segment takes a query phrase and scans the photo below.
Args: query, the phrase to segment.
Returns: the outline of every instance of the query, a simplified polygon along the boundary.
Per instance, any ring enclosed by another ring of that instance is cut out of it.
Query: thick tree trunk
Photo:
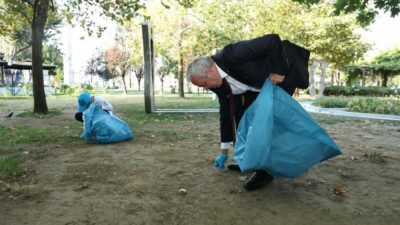
[[[48,15],[49,0],[36,0],[34,3],[34,9],[32,25],[31,27],[32,31],[32,67],[33,87],[34,109],[34,113],[47,114],[48,110],[45,93],[43,79],[43,56],[42,47],[44,35],[44,30]]]

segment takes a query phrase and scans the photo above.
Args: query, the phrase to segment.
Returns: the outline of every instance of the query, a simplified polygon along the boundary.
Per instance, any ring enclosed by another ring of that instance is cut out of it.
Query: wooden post
[[[142,25],[143,44],[144,58],[144,73],[145,83],[144,87],[145,109],[145,113],[151,113],[155,111],[154,96],[154,55],[153,36],[152,27],[150,22],[143,22]]]

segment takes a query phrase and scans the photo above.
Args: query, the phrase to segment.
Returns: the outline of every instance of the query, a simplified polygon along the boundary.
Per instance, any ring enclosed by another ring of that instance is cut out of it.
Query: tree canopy
[[[384,70],[399,74],[400,72],[400,49],[398,48],[394,48],[396,49],[392,49],[382,52],[373,59],[370,64],[371,65],[376,69],[379,70]]]
[[[398,15],[400,11],[400,0],[369,0],[371,1],[365,0],[336,0],[334,4],[335,11],[333,12],[337,15],[340,15],[342,13],[355,13],[357,16],[357,20],[364,26],[371,24],[374,20],[376,16],[379,12],[379,10],[383,10],[385,12],[390,12],[391,16],[394,17]],[[311,6],[326,0],[292,0],[301,3]]]

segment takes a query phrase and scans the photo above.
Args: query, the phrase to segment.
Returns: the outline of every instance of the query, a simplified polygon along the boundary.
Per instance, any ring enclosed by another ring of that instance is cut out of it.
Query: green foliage
[[[177,78],[178,72],[178,61],[175,60],[170,57],[163,57],[161,61],[161,65],[157,68],[157,73],[160,78],[160,80],[164,81],[165,77],[167,77],[170,73],[174,74],[174,77]]]
[[[327,108],[348,108],[350,111],[357,112],[374,113],[381,114],[400,115],[400,100],[398,99],[385,98],[369,97],[322,97],[315,100],[312,104]]]
[[[63,95],[76,95],[83,91],[82,87],[78,86],[71,86],[67,85],[63,85],[59,87],[56,87],[56,90],[58,94]]]
[[[14,174],[18,173],[18,169],[19,165],[22,161],[22,158],[19,156],[10,156],[3,159],[0,159],[0,179],[4,178],[12,174]]]
[[[59,87],[61,83],[64,79],[64,71],[60,68],[56,68],[54,78],[54,83],[55,81],[54,85],[55,87]]]
[[[398,99],[390,99],[370,98],[358,98],[348,103],[348,107],[350,111],[361,112],[370,113],[387,114],[396,115],[400,115],[400,100]]]
[[[58,47],[58,46],[54,44],[50,44],[46,43],[43,47],[43,57],[44,63],[55,65],[57,69],[61,70],[62,72],[63,66],[63,55],[61,51]]]
[[[57,144],[61,143],[66,144],[73,141],[78,141],[79,137],[76,135],[72,135],[70,129],[76,130],[74,131],[78,133],[81,128],[82,130],[82,125],[72,120],[57,124],[58,127],[44,126],[23,126],[12,129],[0,125],[0,133],[4,141],[0,147],[0,153],[5,152],[9,152],[15,150],[20,145],[24,145],[29,144],[33,148],[44,145],[51,144]],[[25,114],[33,119],[39,119],[43,120],[43,121],[52,116],[58,115],[59,114],[47,115],[40,115],[33,113],[29,112]],[[55,114],[58,112],[54,110]]]
[[[145,7],[143,1],[137,0],[120,0],[116,1],[112,0],[89,0],[85,1],[79,0],[71,0],[65,2],[62,6],[63,13],[67,18],[69,22],[74,24],[78,24],[82,27],[87,31],[89,35],[96,34],[99,38],[106,29],[106,27],[95,23],[93,15],[98,15],[109,18],[121,24],[134,18],[140,16],[138,12]]]
[[[92,85],[88,83],[83,83],[85,84],[81,84],[81,90],[85,92],[91,92],[93,89]]]
[[[18,117],[32,118],[45,119],[46,119],[53,116],[61,115],[63,113],[57,109],[52,109],[54,110],[49,110],[48,114],[44,115],[34,113],[31,111],[26,111],[18,114]]]
[[[30,82],[28,83],[23,85],[23,87],[22,87],[25,93],[25,95],[30,96],[33,94],[32,91],[32,82]]]
[[[385,51],[382,52],[372,60],[369,64],[370,67],[379,72],[384,72],[391,74],[396,75],[400,74],[400,49],[398,48],[397,48]]]
[[[363,87],[359,86],[354,86],[356,87],[352,87],[350,93],[352,94],[350,95],[365,96],[371,96],[382,97],[386,96],[395,95],[394,90],[391,89],[386,87],[367,86]]]
[[[395,93],[395,90],[387,87],[367,86],[364,87],[360,86],[348,87],[350,86],[329,86],[324,89],[324,96],[370,96],[383,97],[393,95],[397,95],[400,93]]]
[[[346,108],[348,103],[353,99],[351,98],[346,98],[328,97],[318,97],[313,103],[313,105],[322,106],[320,107],[329,108]]]
[[[382,10],[385,12],[390,12],[392,17],[394,17],[399,14],[400,10],[400,0],[389,0],[391,1],[383,0],[374,0],[372,5],[371,1],[359,0],[337,0],[334,4],[335,8],[334,14],[339,15],[342,13],[350,13],[354,12],[357,16],[357,20],[364,26],[368,25],[375,20],[375,16],[378,14],[378,10]],[[305,4],[309,6],[321,2],[321,0],[293,0],[299,2]]]
[[[341,86],[327,86],[329,87],[325,87],[323,94],[325,96],[332,96],[330,95],[339,96],[348,96],[351,89],[349,87]]]

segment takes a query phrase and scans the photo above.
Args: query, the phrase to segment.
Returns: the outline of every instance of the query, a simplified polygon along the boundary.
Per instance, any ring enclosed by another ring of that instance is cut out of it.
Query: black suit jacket
[[[310,52],[307,50],[288,41],[282,41],[278,35],[274,34],[271,34],[261,37],[249,40],[241,41],[225,46],[219,53],[211,56],[216,64],[230,76],[243,83],[252,87],[261,88],[263,84],[268,77],[270,73],[285,75],[284,81],[278,85],[291,95],[292,95],[296,87],[301,88],[307,88],[309,82],[308,63]],[[220,86],[220,88],[210,89],[218,96],[220,107],[220,122],[221,142],[229,142],[233,140],[232,121],[229,104],[229,92]],[[236,120],[241,119],[241,113],[246,109],[248,105],[244,105],[245,109],[237,109],[239,99],[235,98],[235,111]]]

